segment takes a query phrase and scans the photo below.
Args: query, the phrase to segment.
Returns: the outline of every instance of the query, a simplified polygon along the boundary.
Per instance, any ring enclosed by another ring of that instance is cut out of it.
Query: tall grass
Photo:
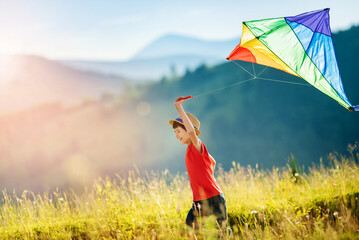
[[[229,239],[359,239],[359,185],[358,154],[351,154],[347,157],[336,154],[331,154],[331,164],[314,166],[302,172],[292,164],[280,169],[275,167],[269,171],[250,167],[243,167],[238,163],[233,163],[233,167],[228,171],[219,168],[215,175],[226,197],[229,219],[229,225],[233,230],[233,234],[229,236],[217,230],[213,218],[203,219],[201,230],[195,231],[185,225],[185,219],[191,204],[192,194],[187,174],[173,174],[168,171],[140,173],[136,168],[125,176],[118,176],[114,179],[98,179],[91,189],[85,188],[82,193],[56,191],[39,195],[26,191],[20,195],[3,191],[2,205],[0,207],[0,239],[188,239],[214,239],[218,238]]]

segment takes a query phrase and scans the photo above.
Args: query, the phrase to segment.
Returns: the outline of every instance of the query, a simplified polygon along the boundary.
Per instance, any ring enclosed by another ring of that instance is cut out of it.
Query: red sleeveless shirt
[[[189,145],[186,152],[185,161],[188,174],[193,194],[193,201],[198,201],[210,198],[218,195],[222,193],[220,188],[213,175],[214,167],[210,159],[206,146],[202,142],[202,153],[198,152],[198,151],[193,144]]]

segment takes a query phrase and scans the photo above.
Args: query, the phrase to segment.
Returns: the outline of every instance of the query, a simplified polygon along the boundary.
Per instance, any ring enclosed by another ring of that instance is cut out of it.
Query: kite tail
[[[357,106],[351,106],[347,109],[350,111],[359,111],[359,105],[355,105]]]

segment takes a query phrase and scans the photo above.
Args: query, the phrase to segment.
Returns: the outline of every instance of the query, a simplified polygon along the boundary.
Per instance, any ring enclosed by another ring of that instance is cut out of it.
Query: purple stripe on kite
[[[303,25],[309,28],[314,32],[316,32],[324,34],[328,36],[331,36],[331,32],[329,22],[329,8],[325,8],[327,9],[313,11],[301,14],[296,16],[288,17],[284,18],[292,22],[295,22]]]

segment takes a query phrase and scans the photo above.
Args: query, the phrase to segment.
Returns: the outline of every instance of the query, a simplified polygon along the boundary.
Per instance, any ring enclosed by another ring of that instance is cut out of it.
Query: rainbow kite
[[[231,53],[227,58],[229,60],[238,60],[256,63],[279,69],[299,77],[305,80],[318,89],[338,102],[350,111],[359,111],[359,106],[352,106],[345,94],[342,83],[335,55],[329,22],[329,8],[310,12],[291,17],[284,17],[250,21],[243,22],[243,31],[240,43]]]

